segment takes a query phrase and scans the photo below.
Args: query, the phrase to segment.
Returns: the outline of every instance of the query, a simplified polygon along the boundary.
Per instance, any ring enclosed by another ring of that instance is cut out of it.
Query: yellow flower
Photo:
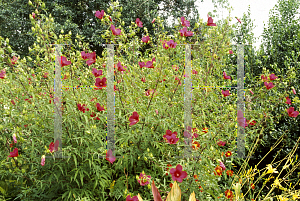
[[[278,173],[278,171],[276,171],[276,168],[272,168],[272,166],[273,165],[269,164],[267,166],[268,171],[267,174],[274,173]]]
[[[282,197],[280,194],[279,199],[281,201],[288,201],[288,198]]]
[[[282,187],[278,179],[279,178],[276,178],[273,184],[273,185],[277,186]]]
[[[300,198],[298,195],[294,194],[293,196],[293,200],[297,200],[295,199]]]

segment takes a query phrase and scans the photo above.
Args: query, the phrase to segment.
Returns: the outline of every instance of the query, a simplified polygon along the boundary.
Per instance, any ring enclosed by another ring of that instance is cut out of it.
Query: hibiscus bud
[[[10,46],[8,48],[9,53],[12,53],[12,50]]]
[[[62,28],[61,31],[62,35],[64,32],[64,30]]]
[[[31,1],[29,0],[28,4],[31,6],[33,5]]]
[[[43,2],[41,6],[43,8],[45,8],[45,3]]]
[[[119,11],[117,14],[117,18],[120,18],[121,17],[121,13]]]
[[[123,8],[124,7],[120,7],[120,11],[122,12]]]
[[[9,40],[10,39],[6,38],[6,43],[9,44]]]

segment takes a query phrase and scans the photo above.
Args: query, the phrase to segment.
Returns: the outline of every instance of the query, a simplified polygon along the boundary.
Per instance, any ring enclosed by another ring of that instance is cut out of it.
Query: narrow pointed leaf
[[[138,192],[138,199],[139,201],[143,201],[143,200]]]
[[[181,191],[176,181],[175,181],[172,187],[171,191],[168,195],[166,201],[181,201]]]
[[[152,186],[151,184],[152,188],[152,192],[154,199],[154,201],[162,201],[162,199],[159,192],[158,191],[158,190],[154,183],[154,179],[152,182]]]
[[[189,200],[190,201],[196,201],[195,194],[193,190],[193,193],[190,195]]]

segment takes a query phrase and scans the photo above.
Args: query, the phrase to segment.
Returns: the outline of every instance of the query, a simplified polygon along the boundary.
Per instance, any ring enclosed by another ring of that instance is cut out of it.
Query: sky
[[[259,37],[253,44],[256,50],[258,49],[261,42],[261,34],[263,33],[264,25],[267,26],[269,17],[269,11],[274,8],[275,4],[277,4],[277,0],[228,0],[230,5],[233,8],[230,16],[233,17],[231,23],[234,23],[238,21],[234,17],[242,18],[244,12],[246,15],[248,11],[248,7],[250,4],[250,14],[253,24],[253,28],[254,38]],[[207,21],[207,12],[211,12],[215,9],[212,0],[204,0],[201,3],[201,0],[197,0],[195,3],[200,16],[204,20],[202,21]],[[229,10],[225,9],[218,8],[217,11],[219,15],[219,19],[218,17],[212,18],[217,25],[218,20],[222,19],[222,11],[223,13],[223,18],[229,17]],[[171,23],[173,19],[171,16],[167,22]],[[158,6],[162,6],[161,4]]]

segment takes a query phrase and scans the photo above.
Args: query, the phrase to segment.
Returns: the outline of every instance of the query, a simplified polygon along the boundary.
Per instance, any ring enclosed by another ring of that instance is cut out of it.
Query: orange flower
[[[226,157],[230,157],[232,154],[232,152],[231,151],[227,151],[225,155]]]
[[[206,128],[203,128],[202,132],[207,133],[208,132],[208,128],[204,127]]]
[[[226,173],[228,176],[233,176],[233,171],[231,170],[227,170]]]
[[[216,172],[214,172],[215,176],[217,172],[218,176],[221,176],[222,175],[222,171],[223,171],[221,167],[219,166],[218,165],[215,169]]]
[[[199,188],[202,193],[203,191],[203,189],[200,185]]]
[[[227,199],[232,198],[233,198],[233,194],[232,191],[228,190],[226,190],[225,193],[226,198],[229,198]]]
[[[171,182],[169,186],[171,187],[169,188],[172,188],[173,184]]]
[[[224,155],[224,152],[222,152],[221,157]]]
[[[198,150],[198,149],[200,146],[199,142],[195,141],[192,142],[192,147],[194,150]]]
[[[196,176],[195,174],[194,177],[196,180],[194,181],[198,181],[197,177],[198,178],[197,174]]]
[[[252,182],[251,184],[251,188],[254,189],[255,189],[255,186]]]

